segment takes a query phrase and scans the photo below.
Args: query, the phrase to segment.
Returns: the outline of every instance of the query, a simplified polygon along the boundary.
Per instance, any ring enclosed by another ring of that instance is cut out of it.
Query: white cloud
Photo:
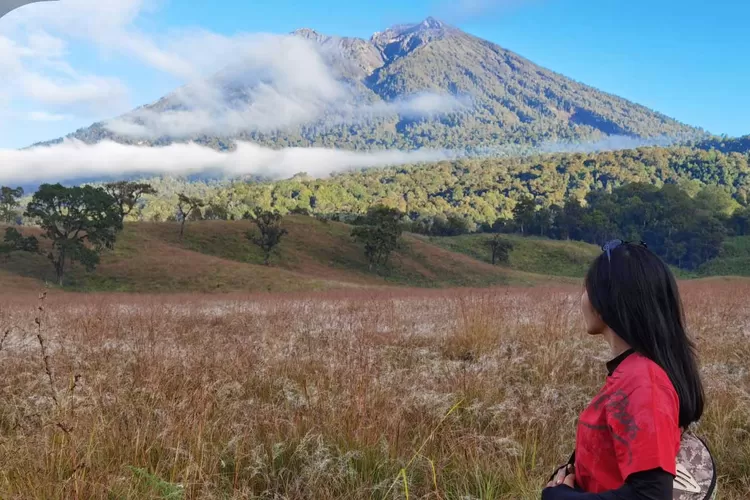
[[[358,122],[364,119],[400,115],[410,118],[432,116],[460,110],[468,106],[468,101],[448,95],[425,92],[391,102],[361,103],[354,89],[335,79],[318,46],[312,42],[296,36],[255,35],[232,41],[230,53],[235,54],[233,64],[213,78],[198,80],[179,90],[169,97],[169,110],[142,108],[131,114],[108,122],[105,127],[118,134],[138,138],[154,138],[164,136],[187,138],[202,134],[231,136],[243,131],[268,131],[288,128],[325,119],[327,123]],[[216,44],[229,43],[225,40],[213,40]]]
[[[607,136],[597,140],[581,142],[548,142],[544,143],[539,146],[539,152],[546,153],[589,153],[596,152],[613,151],[655,146],[664,147],[668,147],[678,143],[684,140],[693,140],[697,138],[697,134],[693,135],[681,136],[674,136],[670,137],[666,136],[647,138],[619,135],[615,135]]]
[[[0,39],[0,70],[11,68],[13,87],[9,89],[0,82],[0,93],[21,95],[48,113],[90,117],[99,120],[123,114],[129,107],[129,92],[124,83],[116,78],[82,72],[68,63],[69,40],[93,44],[104,57],[126,58],[176,78],[186,85],[170,97],[171,109],[158,113],[146,108],[108,122],[108,128],[118,134],[138,138],[169,136],[180,139],[203,135],[234,135],[242,131],[264,131],[279,130],[324,119],[328,123],[355,122],[365,119],[399,115],[410,118],[430,117],[466,108],[468,101],[446,95],[423,93],[394,101],[363,104],[350,86],[337,80],[321,47],[300,37],[257,34],[245,34],[229,37],[199,29],[186,29],[151,35],[138,29],[136,21],[151,9],[155,3],[142,0],[67,0],[13,13],[11,27],[6,30],[14,36]],[[240,90],[241,96],[227,91],[227,87]]]
[[[286,128],[318,119],[326,112],[350,98],[344,86],[335,80],[316,49],[310,42],[297,37],[264,35],[237,40],[227,53],[233,54],[234,64],[214,78],[197,80],[177,91],[169,97],[170,109],[157,112],[143,107],[125,118],[113,120],[106,126],[115,133],[137,137],[156,137],[167,135],[177,138],[183,138],[201,134],[232,135],[244,130],[269,130]]]
[[[65,0],[58,2],[48,2],[31,5],[15,11],[3,18],[0,31],[0,92],[7,97],[5,115],[20,116],[18,109],[22,107],[42,108],[51,115],[61,113],[98,120],[112,113],[122,113],[130,107],[127,86],[119,79],[78,70],[70,63],[69,42],[76,40],[105,49],[104,39],[114,44],[122,40],[127,28],[144,8],[140,1],[120,0]]]
[[[7,98],[7,102],[12,102],[20,97],[28,99],[37,106],[44,106],[47,113],[56,113],[62,112],[82,116],[98,116],[103,112],[120,112],[127,103],[128,92],[124,84],[117,79],[77,73],[65,60],[67,53],[67,42],[41,29],[28,32],[16,39],[0,35],[0,73],[4,76],[0,81],[0,90]]]
[[[66,41],[58,37],[53,36],[43,30],[37,30],[28,34],[27,39],[27,46],[30,56],[53,60],[63,58],[67,53],[67,49],[68,45]]]
[[[66,115],[50,113],[42,111],[34,111],[27,114],[27,119],[31,121],[44,122],[52,122],[63,121],[69,118]]]
[[[222,152],[192,143],[174,144],[164,147],[150,147],[127,145],[106,141],[93,145],[88,145],[76,140],[67,140],[62,143],[47,147],[42,146],[21,150],[0,150],[0,184],[27,184],[97,178],[119,178],[158,175],[191,175],[209,173],[231,178],[246,175],[258,175],[276,179],[288,178],[302,171],[316,177],[325,177],[336,173],[355,169],[452,160],[468,157],[466,152],[428,149],[409,151],[396,150],[361,152],[321,148],[299,148],[273,149],[241,141],[234,152]],[[638,147],[671,145],[676,140],[668,138],[640,139],[622,136],[613,136],[601,140],[578,144],[548,143],[534,150],[516,151],[510,144],[471,154],[471,157],[503,156],[561,152],[588,152],[627,149]]]
[[[80,76],[74,79],[60,79],[54,80],[35,73],[28,72],[24,74],[20,80],[23,90],[23,94],[39,103],[49,105],[50,109],[61,110],[84,115],[95,116],[105,110],[118,109],[127,95],[127,90],[122,83],[117,80],[92,76]]]
[[[58,2],[40,4],[18,10],[10,15],[4,20],[12,23],[14,27],[44,26],[56,31],[90,39],[105,39],[109,37],[116,37],[124,30],[128,29],[149,4],[154,4],[159,2],[147,2],[143,0],[62,0]]]
[[[290,177],[301,171],[320,177],[352,169],[436,161],[452,157],[449,152],[436,150],[360,152],[315,148],[293,148],[277,150],[241,142],[233,153],[224,153],[194,144],[176,144],[161,148],[129,146],[106,141],[95,145],[87,145],[77,141],[67,141],[59,145],[21,150],[0,150],[0,184],[17,184],[49,182],[98,177],[165,174],[184,175],[208,172],[221,173],[230,177],[251,174],[280,178]]]
[[[388,102],[379,102],[369,107],[365,107],[359,112],[364,115],[382,116],[399,115],[409,118],[431,117],[438,115],[456,112],[467,109],[471,104],[471,99],[468,97],[458,97],[447,94],[441,94],[430,92],[423,92]]]

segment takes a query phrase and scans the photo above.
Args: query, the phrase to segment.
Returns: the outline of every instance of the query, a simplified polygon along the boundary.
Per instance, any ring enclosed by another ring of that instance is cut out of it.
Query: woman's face
[[[588,293],[584,286],[581,298],[581,308],[585,320],[587,333],[590,335],[601,335],[606,329],[606,325],[593,307],[589,299]]]

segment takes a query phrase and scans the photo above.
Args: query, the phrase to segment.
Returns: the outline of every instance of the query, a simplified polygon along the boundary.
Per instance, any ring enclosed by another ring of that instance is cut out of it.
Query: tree
[[[0,188],[0,222],[4,222],[8,224],[14,223],[17,216],[16,208],[20,207],[19,199],[23,196],[24,192],[23,188],[19,187],[14,189],[4,186]]]
[[[465,218],[456,214],[452,214],[447,217],[445,225],[441,230],[441,235],[446,236],[457,236],[467,234],[471,231],[470,222]]]
[[[544,236],[549,233],[553,222],[553,212],[548,208],[544,207],[533,213],[532,224],[534,231],[539,233],[540,236]],[[528,228],[529,235],[531,232],[531,227]]]
[[[138,204],[141,199],[144,195],[154,195],[158,193],[150,184],[146,183],[129,182],[125,181],[120,181],[111,183],[105,184],[104,188],[106,192],[115,199],[116,203],[119,208],[121,220],[124,220],[133,210]]]
[[[533,224],[535,217],[536,205],[533,198],[526,196],[517,202],[513,210],[513,217],[522,235],[526,233]]]
[[[254,214],[253,221],[257,227],[258,231],[248,231],[247,238],[253,243],[261,248],[264,254],[264,264],[268,266],[271,253],[280,243],[283,236],[289,232],[280,226],[283,219],[282,215],[277,212],[265,211],[258,211]]]
[[[16,251],[35,253],[39,253],[39,242],[34,236],[24,237],[16,228],[7,228],[5,234],[3,245],[0,245],[0,253],[8,253]]]
[[[401,225],[402,214],[399,210],[383,206],[376,206],[369,209],[367,215],[358,221],[361,225],[355,226],[351,233],[353,238],[364,245],[365,255],[368,260],[369,269],[372,271],[375,267],[387,264],[390,255],[399,245],[403,229]]]
[[[719,219],[715,217],[707,215],[699,215],[683,233],[682,237],[687,250],[685,257],[686,261],[681,264],[690,269],[695,269],[704,263],[719,256],[726,236],[726,229]]]
[[[728,222],[728,224],[734,235],[739,236],[744,236],[750,234],[750,207],[745,207],[734,212],[734,213]]]
[[[727,217],[731,216],[736,209],[740,208],[740,204],[732,198],[731,194],[725,189],[719,186],[711,185],[705,187],[696,194],[695,199],[700,208],[706,210],[710,214],[714,214]]]
[[[28,205],[25,216],[36,219],[44,232],[44,237],[52,241],[52,249],[47,256],[54,266],[58,282],[62,286],[67,263],[77,261],[83,264],[88,271],[93,271],[99,262],[101,251],[105,248],[113,248],[117,232],[123,228],[118,208],[113,197],[100,188],[90,186],[66,188],[59,184],[44,184],[39,188]]]
[[[206,206],[205,202],[201,199],[197,197],[190,197],[184,194],[178,194],[178,219],[181,223],[180,230],[180,239],[182,239],[184,235],[185,224],[190,217],[200,213],[200,210]]]
[[[503,238],[499,235],[495,235],[492,239],[488,240],[487,243],[491,250],[491,256],[492,264],[494,265],[498,262],[508,264],[510,253],[514,247],[513,243]]]
[[[513,232],[514,224],[513,220],[503,218],[499,218],[494,221],[495,222],[491,225],[490,232],[497,233],[509,233]]]

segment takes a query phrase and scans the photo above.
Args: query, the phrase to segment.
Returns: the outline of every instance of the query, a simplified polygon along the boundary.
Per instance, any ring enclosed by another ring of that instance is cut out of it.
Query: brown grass
[[[191,295],[157,296],[51,294],[40,302],[30,295],[6,295],[0,302],[0,465],[0,498],[46,499],[227,498],[355,499],[407,498],[437,499],[536,499],[552,468],[566,459],[573,447],[576,417],[603,382],[607,347],[581,333],[577,287],[547,287],[534,289],[345,291],[312,294],[240,296]],[[699,346],[710,404],[698,432],[707,437],[718,459],[722,499],[745,499],[750,488],[750,338],[749,284],[740,280],[683,284],[690,326]]]

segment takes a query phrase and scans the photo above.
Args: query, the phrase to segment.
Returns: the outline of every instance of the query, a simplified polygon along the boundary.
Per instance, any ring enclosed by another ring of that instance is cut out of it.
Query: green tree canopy
[[[513,243],[498,235],[496,235],[487,242],[491,252],[491,261],[493,265],[500,263],[508,264],[509,260],[510,254],[514,247]]]
[[[263,211],[259,210],[250,216],[257,227],[257,231],[249,231],[246,236],[251,242],[260,247],[264,254],[264,264],[268,266],[272,251],[279,245],[284,235],[288,234],[287,230],[281,227],[283,216],[277,212]]]
[[[25,215],[36,220],[44,232],[44,237],[51,241],[52,248],[47,256],[54,266],[58,282],[62,286],[67,263],[76,261],[81,263],[89,270],[94,270],[100,259],[100,252],[105,248],[113,248],[116,238],[117,232],[122,229],[122,222],[116,200],[102,189],[89,186],[67,188],[59,184],[44,184],[39,188],[28,205]]]
[[[180,222],[180,239],[184,238],[184,233],[186,222],[192,217],[200,217],[201,211],[206,205],[203,199],[196,197],[191,197],[182,193],[178,195],[177,213],[178,219]]]
[[[20,199],[23,195],[24,191],[22,187],[13,188],[2,186],[0,189],[0,221],[9,224],[13,223],[18,215],[16,210],[20,205]]]
[[[145,195],[154,195],[158,192],[148,183],[120,181],[104,184],[104,190],[114,198],[119,209],[121,217],[123,221],[134,209]]]
[[[387,265],[390,254],[398,248],[403,230],[401,222],[403,215],[399,210],[380,205],[371,208],[365,216],[359,218],[351,233],[355,240],[364,245],[364,250],[370,270]]]

